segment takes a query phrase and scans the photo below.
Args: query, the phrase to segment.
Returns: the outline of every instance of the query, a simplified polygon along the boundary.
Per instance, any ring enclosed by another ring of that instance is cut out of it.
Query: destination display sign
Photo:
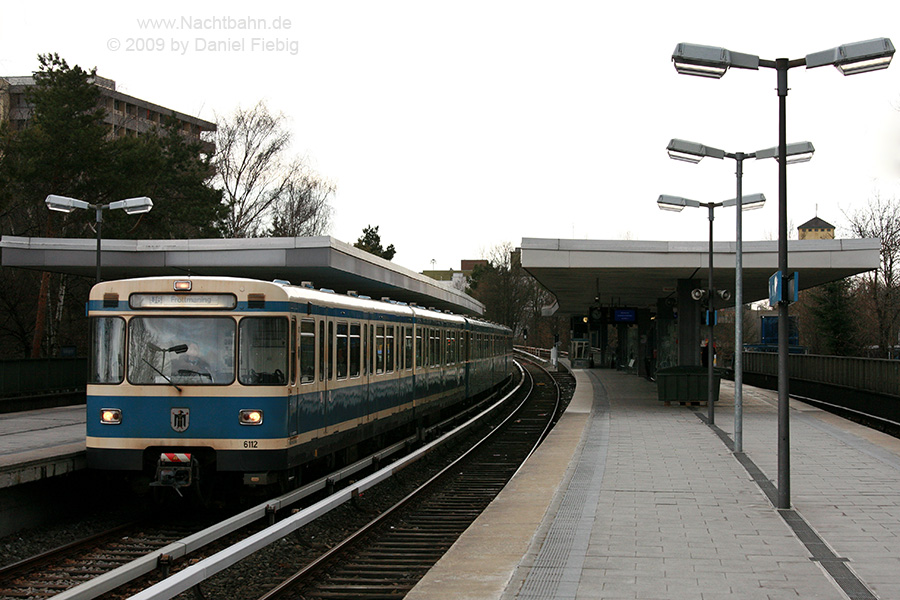
[[[188,309],[235,309],[237,300],[235,295],[231,294],[182,294],[160,293],[138,293],[130,295],[129,304],[132,309],[163,309],[167,308]]]

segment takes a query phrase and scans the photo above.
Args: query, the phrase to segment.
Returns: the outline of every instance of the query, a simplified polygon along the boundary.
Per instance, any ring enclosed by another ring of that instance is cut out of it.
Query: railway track
[[[489,436],[422,486],[345,540],[262,596],[261,600],[293,598],[314,599],[401,599],[437,561],[494,498],[543,438],[554,421],[560,407],[560,391],[550,374],[530,364],[527,368],[532,384],[528,401]]]
[[[175,571],[188,565],[185,557],[190,553],[192,563],[202,560],[204,554],[210,554],[248,535],[246,528],[240,533],[234,533],[251,523],[255,523],[249,535],[264,529],[266,520],[271,524],[276,511],[333,485],[337,479],[359,477],[358,473],[395,452],[399,449],[392,446],[380,454],[346,467],[342,471],[268,503],[232,517],[225,522],[198,532],[202,525],[196,523],[187,528],[168,525],[157,528],[131,528],[114,532],[3,568],[0,572],[0,599],[46,598],[57,595],[61,598],[83,600],[99,597],[110,598],[123,597],[134,593],[167,575],[161,567],[164,562]],[[137,587],[128,583],[138,578],[145,582]],[[488,410],[492,412],[503,403],[498,402]],[[198,554],[197,548],[209,546]]]
[[[190,521],[172,522],[161,525],[138,523],[126,524],[4,567],[0,569],[0,599],[38,599],[51,597],[110,572],[157,549],[163,548],[204,528],[204,522],[194,519]]]
[[[822,400],[793,394],[789,394],[791,398],[805,403],[867,427],[873,429],[883,432],[894,437],[900,438],[900,423],[893,420]]]

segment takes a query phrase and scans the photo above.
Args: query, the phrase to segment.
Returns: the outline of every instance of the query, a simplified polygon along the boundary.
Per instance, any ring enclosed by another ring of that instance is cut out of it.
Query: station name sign
[[[234,309],[236,305],[236,297],[232,294],[182,294],[160,293],[138,293],[130,295],[129,304],[132,309],[165,309],[169,308],[186,309]]]

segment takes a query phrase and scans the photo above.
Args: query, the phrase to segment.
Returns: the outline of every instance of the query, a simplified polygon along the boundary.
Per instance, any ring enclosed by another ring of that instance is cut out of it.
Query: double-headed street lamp
[[[792,60],[781,58],[774,60],[764,60],[755,55],[733,52],[724,48],[682,43],[677,45],[672,57],[676,70],[683,74],[714,78],[721,78],[730,67],[757,70],[761,67],[775,69],[777,73],[777,92],[779,99],[779,206],[778,275],[781,279],[781,298],[779,302],[778,349],[778,495],[777,509],[790,509],[789,407],[788,384],[788,339],[789,335],[788,310],[789,296],[788,292],[787,227],[787,187],[786,98],[788,91],[787,73],[790,68],[805,66],[809,69],[833,64],[844,76],[887,68],[895,51],[894,46],[887,37],[848,44],[808,55],[804,58]]]
[[[697,164],[704,157],[708,156],[716,159],[730,158],[736,160],[736,205],[738,209],[736,215],[735,313],[734,398],[734,452],[742,453],[742,382],[743,312],[742,237],[742,189],[743,159],[754,158],[758,159],[776,157],[778,152],[778,147],[765,149],[750,153],[731,153],[701,144],[673,138],[667,147],[668,155],[673,159]],[[809,141],[787,145],[787,164],[810,161],[814,150],[813,146]]]
[[[55,195],[48,195],[44,202],[50,210],[66,213],[70,213],[77,209],[95,209],[96,213],[96,282],[101,283],[101,238],[102,216],[103,210],[111,210],[122,209],[128,214],[140,214],[148,212],[153,208],[153,201],[148,197],[136,197],[104,204],[94,204],[81,200]]]
[[[764,194],[755,194],[742,198],[739,190],[737,198],[727,200],[718,203],[712,202],[706,203],[675,196],[661,195],[656,202],[661,210],[680,212],[685,207],[706,207],[708,211],[709,227],[708,272],[708,290],[706,294],[708,301],[707,319],[708,331],[707,347],[708,381],[707,399],[708,411],[707,417],[709,424],[714,424],[714,399],[715,395],[714,374],[714,328],[715,322],[714,299],[717,293],[713,283],[713,233],[714,209],[718,207],[738,206],[740,211],[761,208],[765,202]]]

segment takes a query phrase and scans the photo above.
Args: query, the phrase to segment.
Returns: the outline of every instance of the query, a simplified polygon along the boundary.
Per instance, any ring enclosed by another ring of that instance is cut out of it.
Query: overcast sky
[[[768,59],[797,58],[846,43],[885,36],[900,44],[900,1],[854,2],[851,10],[836,10],[819,1],[692,2],[510,1],[309,1],[305,2],[131,2],[46,4],[17,3],[0,18],[0,75],[26,75],[37,69],[37,54],[57,51],[65,60],[115,80],[121,92],[209,120],[262,100],[287,116],[294,134],[294,153],[306,156],[317,171],[337,184],[332,236],[352,244],[366,225],[379,225],[383,243],[397,246],[395,262],[415,270],[459,268],[461,259],[478,258],[502,242],[518,245],[523,237],[660,240],[707,240],[706,211],[660,212],[654,202],[660,193],[679,195],[707,202],[735,196],[734,162],[705,158],[698,166],[669,160],[664,147],[675,136],[734,152],[749,152],[777,145],[776,72],[732,69],[720,81],[677,75],[670,58],[678,41],[720,46]],[[817,215],[838,226],[876,194],[900,197],[900,60],[888,70],[844,78],[833,66],[789,71],[788,141],[813,141],[817,153],[811,162],[789,168],[789,218],[794,228]],[[777,223],[777,167],[772,160],[745,162],[744,193],[763,192],[769,200],[765,209],[744,214],[744,240],[775,239]],[[735,239],[733,208],[716,212],[716,240]]]

